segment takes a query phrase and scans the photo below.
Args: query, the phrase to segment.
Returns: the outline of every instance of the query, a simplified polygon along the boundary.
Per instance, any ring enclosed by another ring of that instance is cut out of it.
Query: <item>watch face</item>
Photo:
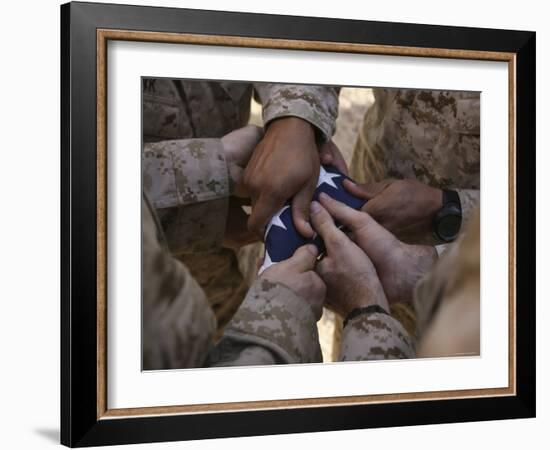
[[[448,214],[440,218],[438,222],[437,231],[440,238],[446,241],[453,240],[457,235],[460,229],[461,223],[461,216],[454,214]]]

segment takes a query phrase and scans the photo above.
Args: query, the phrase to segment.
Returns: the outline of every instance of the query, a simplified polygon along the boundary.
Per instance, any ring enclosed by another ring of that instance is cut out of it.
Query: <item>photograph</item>
[[[480,92],[383,88],[142,77],[142,370],[149,370],[405,359],[432,357],[480,356]]]
[[[75,2],[61,7],[61,220],[61,442],[71,446],[142,443],[527,418],[535,415],[534,290],[534,203],[535,33],[530,31],[237,12]]]
[[[544,278],[550,271],[550,213],[544,193],[550,161],[550,133],[545,133],[550,77],[548,15],[543,1],[506,5],[467,0],[451,10],[435,0],[376,2],[318,2],[233,0],[93,0],[6,2],[2,32],[4,156],[2,253],[7,263],[2,282],[3,424],[0,449],[93,448],[216,450],[332,450],[340,448],[450,450],[518,450],[528,442],[547,442],[550,425],[550,361],[543,343],[549,343],[550,285]]]

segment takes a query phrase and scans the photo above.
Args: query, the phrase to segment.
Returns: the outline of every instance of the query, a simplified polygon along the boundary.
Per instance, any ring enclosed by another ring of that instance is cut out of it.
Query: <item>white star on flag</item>
[[[326,172],[326,170],[321,165],[320,170],[319,179],[317,185],[318,188],[321,184],[325,183],[331,186],[336,189],[338,189],[337,185],[334,183],[333,178],[336,178],[341,176],[340,174],[336,173],[332,173]]]
[[[265,254],[263,263],[258,271],[258,276],[262,274],[262,272],[274,264],[272,261],[267,249],[265,249]]]
[[[282,221],[280,217],[285,210],[291,206],[287,205],[286,205],[274,216],[272,218],[267,228],[265,234],[266,238],[270,230],[273,226],[277,226],[282,228],[287,231],[287,228]]]
[[[291,206],[287,204],[274,215],[269,222],[265,232],[264,238],[266,245],[263,263],[259,269],[258,274],[260,274],[272,265],[277,264],[281,258],[285,259],[287,250],[292,250],[293,246],[299,245],[308,240],[302,239],[293,227],[292,222],[289,227],[283,222],[282,217],[283,213]],[[321,165],[319,173],[319,176],[316,188],[318,188],[325,183],[336,190],[340,189],[333,179],[343,177],[341,173],[327,172]],[[270,236],[273,226],[282,228],[285,232],[276,232]],[[274,253],[275,259],[274,262],[268,250],[269,245],[271,245],[270,249]],[[316,232],[313,239],[318,237]],[[339,194],[343,194],[342,189]],[[273,242],[274,238],[277,242]]]

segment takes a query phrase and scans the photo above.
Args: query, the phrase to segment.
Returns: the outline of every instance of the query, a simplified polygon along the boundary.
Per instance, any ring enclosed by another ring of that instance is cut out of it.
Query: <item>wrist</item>
[[[409,252],[412,256],[410,263],[413,268],[412,275],[412,281],[415,286],[417,281],[433,268],[438,259],[438,254],[435,246],[429,245],[409,245]]]
[[[437,252],[434,245],[408,244],[403,243],[398,250],[398,251],[394,256],[395,260],[396,260],[403,264],[408,264],[417,268],[430,268],[437,261],[438,257]]]
[[[376,313],[389,315],[389,311],[383,308],[378,305],[369,305],[369,306],[357,308],[354,309],[347,314],[343,322],[344,329],[348,323],[348,322],[359,316],[367,314],[371,314]]]
[[[384,274],[391,274],[384,278],[387,294],[391,302],[411,302],[413,298],[413,292],[418,281],[428,272],[432,269],[438,258],[437,252],[434,246],[426,245],[418,245],[401,243],[390,255],[391,266],[384,268]],[[392,272],[392,267],[397,267],[401,268],[399,272]]]
[[[379,282],[379,285],[374,287],[369,287],[364,290],[357,290],[356,292],[361,294],[347,302],[345,310],[343,311],[346,316],[352,312],[353,310],[371,307],[378,307],[389,312],[389,304],[382,286]]]
[[[282,131],[286,133],[290,132],[293,133],[299,133],[300,136],[308,138],[309,137],[313,140],[315,140],[315,127],[308,121],[299,117],[293,116],[285,116],[276,118],[267,124],[266,129],[266,135],[273,133],[277,133]]]

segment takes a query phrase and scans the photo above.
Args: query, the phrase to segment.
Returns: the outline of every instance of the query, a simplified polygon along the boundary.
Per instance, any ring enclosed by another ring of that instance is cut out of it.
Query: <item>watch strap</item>
[[[444,209],[446,205],[451,204],[456,204],[460,211],[462,211],[460,198],[457,191],[453,190],[443,189],[442,192],[442,201],[443,207]]]
[[[370,305],[365,307],[361,307],[353,309],[346,317],[343,323],[343,327],[345,327],[349,321],[358,316],[364,314],[379,313],[389,315],[387,311],[378,304],[373,304],[375,305]]]
[[[433,222],[433,231],[436,238],[441,241],[447,243],[452,241],[456,236],[451,237],[447,237],[442,235],[439,230],[439,226],[440,220],[444,217],[449,214],[454,210],[454,214],[458,214],[461,218],[462,214],[462,211],[460,198],[457,191],[444,189],[442,191],[442,207],[439,211],[435,216]]]

